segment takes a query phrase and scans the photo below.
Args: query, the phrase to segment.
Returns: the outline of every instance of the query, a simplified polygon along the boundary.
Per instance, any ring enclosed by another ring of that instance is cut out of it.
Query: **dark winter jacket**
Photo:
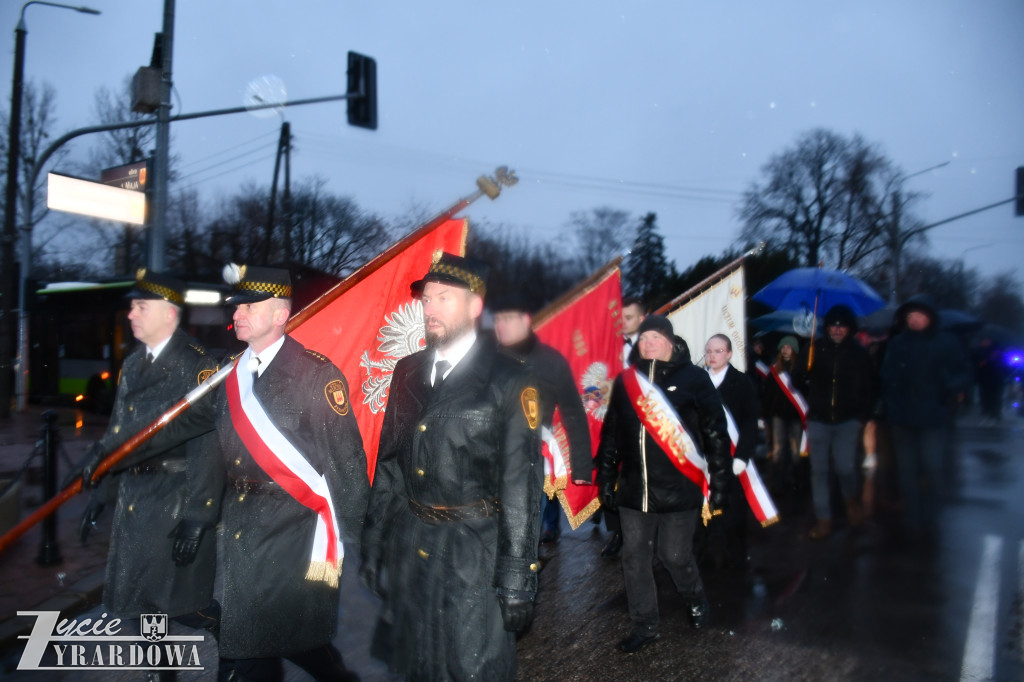
[[[649,433],[645,435],[646,458],[639,443],[641,422],[631,403],[620,374],[614,382],[608,410],[603,424],[597,458],[598,483],[602,488],[618,479],[617,504],[622,507],[649,512],[673,512],[700,509],[703,504],[702,490],[674,466],[669,455],[659,448]],[[705,456],[710,474],[711,504],[717,507],[724,506],[731,474],[731,461],[728,434],[721,399],[706,371],[693,365],[678,339],[670,361],[638,360],[635,368],[661,389],[687,427],[699,450]]]
[[[964,352],[954,335],[939,328],[939,315],[927,296],[919,296],[908,300],[897,312],[898,323],[901,329],[889,342],[881,369],[881,377],[884,403],[888,420],[891,424],[913,428],[938,428],[947,424],[958,393],[967,389],[970,379],[970,369]],[[931,322],[924,331],[912,331],[905,327],[907,313],[916,309],[929,315]]]
[[[873,364],[868,353],[855,339],[855,328],[851,328],[842,342],[837,344],[830,339],[826,328],[825,338],[816,339],[813,344],[814,354],[812,368],[807,370],[810,345],[801,351],[792,378],[797,389],[801,391],[808,403],[810,420],[831,424],[835,424],[851,420],[865,421],[870,418],[877,391],[877,383]]]
[[[568,438],[573,479],[590,481],[593,473],[593,455],[591,446],[589,425],[579,389],[566,359],[555,349],[545,344],[531,331],[527,339],[517,344],[506,346],[503,350],[525,361],[527,371],[535,380],[540,396],[542,411],[542,424],[550,428],[553,422],[553,415],[557,407]]]

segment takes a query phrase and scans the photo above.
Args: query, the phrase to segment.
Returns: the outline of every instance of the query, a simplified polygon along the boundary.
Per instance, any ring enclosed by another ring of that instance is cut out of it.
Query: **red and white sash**
[[[801,420],[802,430],[800,449],[801,456],[808,456],[807,426],[807,417],[809,410],[808,404],[803,396],[793,385],[790,375],[785,371],[779,371],[775,366],[771,366],[770,373],[784,394],[796,410]]]
[[[701,489],[706,501],[708,497],[709,485],[709,474],[706,461],[699,451],[693,438],[671,404],[659,388],[634,368],[623,370],[622,375],[625,389],[632,405],[642,424],[655,442],[679,471]]]
[[[757,520],[761,523],[762,527],[766,527],[779,521],[777,509],[756,468],[754,461],[750,459],[738,477],[749,505]],[[734,457],[739,438],[739,431],[733,415],[723,403],[731,446],[731,453]]]
[[[549,499],[554,499],[557,491],[565,489],[568,481],[568,472],[565,454],[568,450],[567,436],[557,416],[552,428],[541,426],[542,446],[542,454],[544,461],[544,484],[543,489]]]
[[[244,446],[267,475],[297,501],[317,514],[309,566],[305,580],[320,581],[337,588],[344,554],[336,515],[327,481],[276,427],[253,392],[252,373],[244,369],[250,354],[247,350],[225,382],[232,423]]]

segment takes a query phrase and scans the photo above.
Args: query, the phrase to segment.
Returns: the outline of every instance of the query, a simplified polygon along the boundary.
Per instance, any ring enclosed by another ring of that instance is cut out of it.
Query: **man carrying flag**
[[[688,600],[691,624],[695,629],[706,625],[709,607],[693,552],[693,534],[703,507],[709,512],[725,506],[731,468],[728,434],[722,403],[707,373],[690,363],[683,340],[674,334],[671,322],[662,315],[648,315],[639,328],[639,361],[616,378],[597,456],[598,478],[603,504],[620,510],[623,538],[622,561],[632,631],[618,644],[620,651],[635,653],[659,638],[657,592],[652,566],[654,541],[657,536],[660,557],[681,595]]]
[[[225,487],[221,518],[224,580],[219,648],[221,680],[282,679],[282,657],[292,661],[316,679],[354,679],[332,642],[338,621],[339,583],[345,544],[357,546],[369,491],[365,453],[351,406],[347,381],[333,363],[319,353],[308,349],[285,333],[291,310],[291,282],[288,270],[230,264],[224,268],[225,279],[234,289],[226,303],[237,306],[233,318],[237,338],[248,346],[212,399],[202,400],[143,446],[158,446],[216,428]]]
[[[363,536],[361,576],[369,589],[384,599],[372,653],[411,680],[514,680],[516,668],[515,635],[531,624],[538,567],[537,558],[542,477],[539,440],[541,413],[539,394],[519,361],[499,352],[492,340],[477,337],[477,324],[483,310],[486,285],[483,265],[443,252],[411,289],[421,300],[428,348],[402,358],[395,366],[379,446],[376,471]]]

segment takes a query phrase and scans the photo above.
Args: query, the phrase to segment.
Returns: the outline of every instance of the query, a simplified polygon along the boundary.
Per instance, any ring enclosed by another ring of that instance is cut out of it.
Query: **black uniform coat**
[[[266,485],[271,480],[245,448],[232,423],[224,384],[212,396],[200,401],[143,445],[172,443],[215,428],[220,448],[216,477],[224,493],[221,524],[223,588],[219,654],[227,659],[274,658],[311,650],[330,642],[335,636],[339,604],[338,588],[321,581],[307,580],[316,514],[283,491]],[[366,459],[355,417],[351,414],[347,384],[340,370],[328,359],[286,336],[281,348],[256,381],[253,391],[274,424],[327,481],[350,568],[356,565],[360,530],[369,494]],[[327,386],[341,380],[345,398],[340,406],[332,393],[328,396]]]
[[[542,408],[542,425],[551,428],[556,407],[559,411],[569,444],[570,455],[571,479],[591,481],[593,473],[593,457],[590,438],[590,428],[576,380],[567,361],[559,351],[544,343],[531,331],[529,337],[521,343],[505,347],[504,350],[525,360],[527,371],[538,386]]]
[[[729,364],[724,378],[718,387],[722,401],[735,420],[739,436],[734,456],[748,463],[753,458],[757,443],[759,403],[755,385],[750,377]]]
[[[215,572],[216,541],[211,532],[200,544],[195,561],[186,567],[175,567],[171,557],[173,541],[167,537],[182,518],[214,524],[218,516],[221,490],[209,472],[217,466],[215,441],[207,436],[145,456],[131,455],[119,463],[94,494],[111,498],[116,488],[117,502],[113,517],[103,602],[108,612],[121,618],[137,617],[142,613],[165,613],[172,617],[189,613],[210,604]],[[127,356],[122,367],[108,430],[99,443],[105,453],[110,453],[155,420],[200,383],[203,373],[216,369],[216,361],[179,328],[150,367],[146,367],[146,347],[141,344]],[[149,471],[136,474],[140,465]]]
[[[276,657],[310,650],[330,642],[335,636],[339,604],[338,588],[321,581],[306,579],[317,515],[284,492],[247,492],[238,489],[238,481],[270,481],[242,443],[231,422],[224,388],[217,393],[216,425],[227,482],[222,514],[224,591],[219,653],[226,658]],[[339,369],[323,356],[308,350],[288,336],[282,347],[257,380],[253,390],[274,424],[327,481],[339,522],[348,566],[357,566],[359,532],[369,493],[366,456],[348,398],[348,386],[344,383],[345,401],[341,407],[324,391],[330,383],[345,380]]]
[[[513,680],[516,660],[514,634],[504,630],[497,594],[531,598],[536,590],[542,468],[539,446],[539,417],[535,394],[519,361],[498,352],[491,340],[478,338],[468,354],[457,364],[437,391],[429,384],[434,352],[428,349],[401,359],[395,367],[382,431],[369,512],[363,537],[363,552],[368,561],[381,561],[386,585],[378,642],[383,643],[390,664],[412,680]],[[483,499],[497,500],[501,511],[496,515],[441,523],[423,521],[409,510],[410,500],[433,507],[469,505]],[[531,394],[535,400],[529,417]]]
[[[649,432],[645,432],[645,449],[641,448],[639,437],[642,424],[630,400],[620,374],[614,382],[608,410],[603,424],[597,457],[598,483],[603,487],[618,477],[617,504],[621,507],[647,512],[665,513],[701,509],[704,501],[702,490],[676,468],[667,454],[658,447]],[[706,371],[692,364],[678,343],[669,362],[638,359],[635,367],[660,388],[688,429],[708,464],[712,502],[724,504],[731,475],[731,461],[725,416],[720,397]]]

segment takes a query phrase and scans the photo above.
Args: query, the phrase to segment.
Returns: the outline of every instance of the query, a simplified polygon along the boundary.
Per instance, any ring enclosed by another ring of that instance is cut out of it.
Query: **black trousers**
[[[693,549],[693,536],[700,510],[664,513],[648,513],[620,507],[619,512],[622,527],[623,545],[621,556],[629,612],[634,632],[647,636],[657,633],[659,621],[656,586],[653,568],[654,546],[657,541],[659,558],[671,577],[678,592],[689,600],[699,598],[704,591]]]

